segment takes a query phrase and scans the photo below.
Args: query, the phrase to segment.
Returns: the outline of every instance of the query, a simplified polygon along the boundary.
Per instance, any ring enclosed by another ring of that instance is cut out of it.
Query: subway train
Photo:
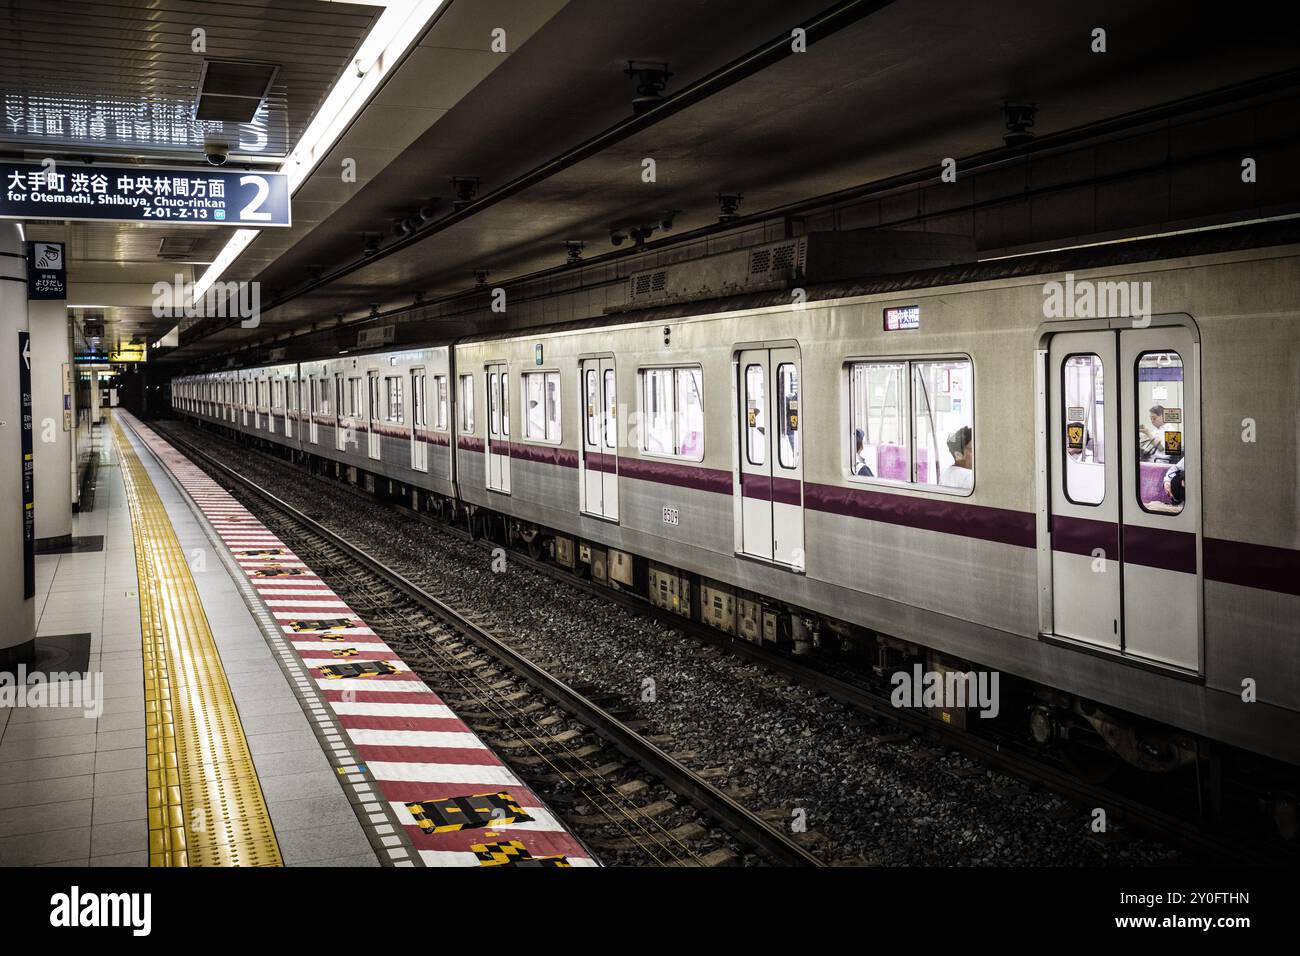
[[[320,467],[486,533],[505,534],[568,568],[739,637],[801,653],[864,653],[881,674],[918,662],[940,672],[993,669],[1026,692],[1023,729],[1039,744],[1091,751],[1156,773],[1217,763],[1293,789],[1300,760],[1300,434],[1300,231],[1291,223],[1170,236],[827,283],[634,308],[537,330],[476,335],[440,344],[174,378],[171,397],[176,413],[293,450]]]

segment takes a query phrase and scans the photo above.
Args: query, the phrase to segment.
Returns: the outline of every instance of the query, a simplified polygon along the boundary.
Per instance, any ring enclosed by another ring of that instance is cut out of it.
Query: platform
[[[19,706],[0,708],[0,865],[325,866],[595,865],[584,849],[501,761],[311,569],[216,483],[127,412],[103,433],[96,510],[77,514],[70,553],[38,556],[38,669],[85,672],[90,679],[62,683],[92,691],[85,707]],[[322,667],[361,662],[384,662],[383,675]]]

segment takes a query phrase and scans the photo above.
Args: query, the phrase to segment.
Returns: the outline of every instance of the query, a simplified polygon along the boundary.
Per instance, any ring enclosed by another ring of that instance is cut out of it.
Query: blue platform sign
[[[284,173],[121,166],[6,162],[0,163],[0,219],[44,219],[147,222],[263,228],[291,226],[288,178]]]

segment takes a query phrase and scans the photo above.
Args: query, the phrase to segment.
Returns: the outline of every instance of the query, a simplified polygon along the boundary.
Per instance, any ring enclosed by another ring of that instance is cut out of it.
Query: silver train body
[[[982,279],[719,312],[596,319],[557,329],[467,338],[453,344],[187,377],[172,382],[177,412],[293,448],[438,497],[455,508],[506,515],[520,528],[555,540],[562,563],[594,562],[596,576],[752,640],[872,640],[940,662],[997,669],[1041,687],[1053,710],[1080,713],[1120,748],[1120,713],[1293,765],[1300,764],[1300,434],[1300,245],[1276,246]],[[1160,448],[1144,461],[1142,430],[1156,404],[1164,408]],[[1117,289],[1147,300],[1150,315],[1114,315]],[[958,467],[963,424],[973,431],[973,468]],[[1166,479],[1176,468],[1182,489],[1177,503]]]

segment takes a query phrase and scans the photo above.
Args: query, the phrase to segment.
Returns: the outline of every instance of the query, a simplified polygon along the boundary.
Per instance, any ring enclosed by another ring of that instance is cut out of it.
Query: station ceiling
[[[1025,0],[972,4],[927,0],[832,3],[826,0],[447,0],[418,43],[294,198],[294,228],[263,231],[222,278],[261,280],[264,301],[287,300],[263,315],[262,328],[188,337],[170,357],[189,360],[229,349],[243,337],[297,329],[327,317],[384,309],[468,289],[483,270],[493,283],[562,264],[567,240],[583,240],[588,255],[611,251],[610,229],[671,217],[674,234],[717,222],[719,192],[742,194],[741,212],[752,213],[900,174],[1001,145],[1006,99],[1036,103],[1035,134],[1044,135],[1300,66],[1295,33],[1278,27],[1272,4],[1188,2],[1049,4]],[[36,157],[50,151],[170,164],[202,162],[202,137],[193,127],[170,140],[138,124],[129,142],[109,142],[83,128],[50,130],[33,103],[123,102],[163,119],[193,107],[204,56],[190,51],[191,24],[206,23],[208,55],[265,61],[279,66],[266,108],[244,139],[263,150],[231,159],[252,164],[283,158],[352,57],[379,10],[375,5],[298,0],[62,4],[59,27],[51,26],[48,4],[11,0],[0,13],[0,94],[10,118],[0,133],[0,151]],[[29,228],[29,236],[68,240],[71,278],[139,283],[203,269],[225,243],[225,230],[44,221]],[[668,63],[670,96],[834,9],[843,25],[795,53],[738,76],[704,99],[571,163],[557,158],[631,116],[635,84],[625,73],[630,61]],[[452,212],[452,177],[478,177],[480,198],[549,163],[553,166],[526,188],[417,241],[400,241],[393,224],[429,206],[436,220]],[[119,335],[160,336],[170,325],[139,304],[103,309]],[[160,259],[159,242],[174,235],[196,240],[182,258]],[[344,182],[338,171],[346,158],[357,161],[357,182]],[[492,50],[493,29],[505,29],[506,53]],[[1105,30],[1106,52],[1093,52],[1093,30]],[[655,160],[656,182],[642,179],[646,158]],[[382,251],[365,257],[367,241]]]

